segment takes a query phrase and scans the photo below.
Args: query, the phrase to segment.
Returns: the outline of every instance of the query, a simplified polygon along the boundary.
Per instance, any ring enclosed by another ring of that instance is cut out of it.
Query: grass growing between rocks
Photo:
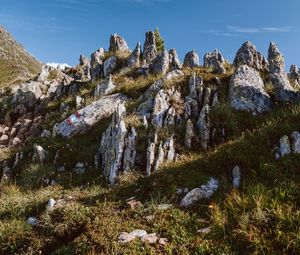
[[[213,126],[226,129],[226,141],[220,145],[216,144],[207,152],[202,152],[194,142],[193,152],[187,152],[182,145],[184,130],[178,128],[160,129],[159,138],[166,139],[175,131],[176,149],[181,154],[178,162],[165,164],[158,173],[149,177],[144,177],[145,167],[142,163],[139,170],[120,175],[119,184],[113,188],[108,187],[100,172],[93,167],[94,157],[101,139],[101,133],[107,128],[109,120],[102,121],[86,135],[80,135],[68,140],[57,138],[31,140],[23,150],[29,155],[33,145],[37,143],[49,151],[45,165],[41,166],[27,162],[22,162],[23,171],[17,170],[14,184],[3,186],[0,193],[0,254],[184,254],[300,254],[300,214],[299,205],[300,155],[292,154],[275,161],[273,149],[282,135],[290,135],[292,131],[299,130],[300,118],[300,105],[275,107],[274,111],[263,116],[253,116],[247,113],[237,113],[226,105],[227,86],[229,75],[219,76],[222,84],[219,88],[220,106],[213,110],[210,116]],[[217,178],[221,185],[211,199],[200,201],[189,208],[180,208],[178,204],[183,195],[176,194],[177,189],[186,187],[190,190],[204,184],[211,177]],[[131,97],[133,106],[136,100],[158,77],[132,79],[119,75],[116,79],[119,91]],[[136,229],[142,229],[168,239],[166,245],[144,243],[138,239],[126,244],[118,243],[118,237],[122,231],[130,232]],[[127,128],[134,125],[138,130],[140,142],[137,151],[145,153],[148,132],[143,127],[141,119],[130,110],[125,120]],[[242,172],[242,183],[240,189],[233,189],[231,171],[235,165],[239,165]],[[76,175],[72,170],[79,160],[88,164],[86,174]],[[204,78],[205,82],[215,84],[213,73],[200,68],[195,71]],[[191,70],[185,70],[185,76],[174,85],[185,91]],[[57,200],[63,199],[66,203],[51,210],[47,210],[47,203],[50,198]],[[130,196],[142,202],[142,207],[132,209],[125,203]],[[40,223],[33,228],[25,222],[29,216],[37,217]],[[57,149],[60,156],[56,166],[52,164]],[[160,209],[160,204],[173,204],[171,208],[164,210]],[[59,174],[56,168],[63,164],[67,170]],[[57,184],[52,187],[44,180],[55,180]],[[53,123],[62,119],[59,115],[54,118]],[[86,86],[82,94],[90,95]],[[57,109],[59,104],[54,104],[52,109]]]

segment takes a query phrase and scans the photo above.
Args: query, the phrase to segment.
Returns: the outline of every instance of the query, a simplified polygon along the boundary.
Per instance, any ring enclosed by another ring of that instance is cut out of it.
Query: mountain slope
[[[41,69],[41,63],[38,61],[26,51],[22,45],[15,41],[11,35],[6,31],[4,27],[0,26],[0,87],[6,86],[29,79],[39,73]]]

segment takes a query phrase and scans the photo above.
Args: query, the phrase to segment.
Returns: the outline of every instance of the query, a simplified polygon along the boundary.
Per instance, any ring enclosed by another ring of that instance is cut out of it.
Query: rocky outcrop
[[[235,73],[232,77],[230,81],[229,94],[229,100],[232,107],[237,110],[242,110],[249,111],[255,114],[258,113],[262,113],[268,111],[272,108],[272,104],[271,100],[269,96],[265,90],[265,85],[259,74],[255,69],[245,65],[238,67]]]
[[[173,86],[171,89],[165,90],[163,89],[158,92],[154,100],[152,115],[152,124],[157,128],[170,125],[175,125],[175,124],[180,122],[181,118],[181,116],[180,116],[183,112],[182,110],[183,106],[183,102],[181,98],[181,94],[176,90],[175,90]]]
[[[269,78],[275,90],[275,99],[279,100],[280,101],[295,101],[296,99],[296,94],[294,89],[291,85],[288,79],[288,77],[285,71],[285,67],[284,58],[283,54],[279,51],[278,45],[274,43],[270,43],[270,46],[268,52],[269,70]]]
[[[197,127],[199,131],[200,139],[200,141],[202,149],[207,150],[209,145],[211,129],[211,125],[209,115],[210,110],[210,106],[207,104],[205,104],[200,113],[197,123]]]
[[[267,71],[268,69],[268,62],[263,56],[260,52],[258,52],[255,46],[251,42],[247,41],[241,47],[238,51],[235,58],[233,63],[235,67],[239,67],[243,65],[247,65],[257,70],[262,70]]]
[[[127,43],[124,38],[117,34],[112,34],[110,38],[110,44],[109,51],[115,53],[123,53],[130,52],[130,48],[129,50]]]
[[[180,206],[185,207],[191,206],[197,202],[202,199],[206,199],[210,198],[217,189],[218,189],[219,185],[219,181],[213,178],[209,178],[211,179],[206,183],[208,184],[203,185],[202,184],[200,188],[196,188],[190,191],[180,202]]]
[[[103,74],[105,78],[109,75],[113,73],[115,71],[117,64],[117,58],[116,56],[112,56],[110,57],[104,61],[103,70]]]
[[[33,157],[33,161],[41,165],[43,165],[45,161],[47,153],[47,151],[43,149],[43,147],[39,145],[34,145],[33,150],[34,150]]]
[[[91,80],[91,64],[89,60],[85,57],[82,55],[81,54],[79,60],[79,64],[78,68],[80,71],[80,77],[77,79],[78,81],[87,82]]]
[[[156,173],[161,165],[166,162],[170,161],[174,161],[176,157],[175,153],[174,142],[174,135],[173,135],[164,142],[162,141],[159,142],[158,139],[157,134],[153,134],[155,135],[153,137],[149,139],[149,141],[147,149],[147,164],[146,173],[149,177],[153,172]]]
[[[290,136],[286,135],[282,136],[279,140],[279,146],[276,146],[275,149],[275,158],[278,159],[281,157],[294,153],[299,154],[300,152],[300,133],[297,131],[293,131]]]
[[[120,171],[125,171],[132,170],[135,165],[136,153],[135,145],[136,145],[137,134],[134,128],[132,128],[129,134],[125,124],[124,117],[126,113],[125,105],[119,103],[117,110],[114,114],[111,122],[107,130],[103,133],[100,146],[96,156],[96,168],[100,164],[97,162],[101,161],[103,171],[103,175],[109,180],[110,185],[114,185],[117,177]]]
[[[235,166],[232,171],[232,178],[233,186],[234,188],[238,188],[240,187],[241,179],[241,171],[239,166]]]
[[[150,31],[146,33],[146,38],[145,40],[143,52],[143,56],[144,64],[148,65],[156,58],[157,54],[157,50],[155,40],[155,36],[153,32],[151,31]]]
[[[53,129],[54,133],[63,137],[69,138],[77,134],[85,133],[96,124],[100,121],[111,116],[116,110],[118,105],[126,100],[126,97],[121,94],[112,94],[114,95],[105,96],[85,107],[70,116],[65,120],[59,124],[56,124]]]
[[[137,154],[136,149],[137,137],[137,133],[135,128],[133,127],[131,127],[131,132],[126,136],[125,141],[124,160],[124,162],[123,167],[124,171],[129,171],[134,169],[135,167],[136,160]]]
[[[161,74],[165,75],[169,69],[169,54],[166,49],[164,51],[157,55],[157,56],[153,61],[150,66],[150,71],[154,74]]]
[[[31,82],[22,84],[18,86],[13,87],[12,92],[14,95],[11,103],[14,105],[21,105],[21,104],[28,108],[32,108],[37,104],[38,100],[42,98],[43,94],[41,87],[41,83],[32,81]]]
[[[288,77],[290,81],[290,82],[294,89],[299,90],[300,88],[300,72],[299,68],[295,65],[291,65],[290,69],[290,73],[289,73]]]
[[[141,56],[142,58],[141,50],[142,52],[141,48],[141,44],[139,43],[138,42],[136,47],[129,57],[127,61],[127,67],[130,69],[136,68],[140,66],[141,64]]]
[[[171,49],[169,52],[169,58],[170,66],[169,64],[171,70],[181,69],[181,65],[182,66],[180,62],[179,58],[177,54],[176,49]]]
[[[187,53],[185,57],[183,65],[184,67],[188,67],[192,68],[199,67],[200,65],[199,57],[196,51],[194,50],[192,51]]]
[[[105,57],[105,52],[104,48],[101,48],[91,54],[91,77],[94,81],[94,79],[98,79],[102,77],[103,75],[103,61]]]
[[[209,68],[210,68],[215,72],[219,74],[223,74],[227,72],[226,71],[225,66],[227,62],[226,61],[220,52],[216,49],[211,53],[206,53],[204,56],[204,62],[203,66]]]
[[[192,121],[190,120],[192,119],[188,119],[186,126],[185,141],[185,147],[189,149],[191,149],[192,145],[192,141],[195,136],[194,125]]]
[[[97,85],[94,92],[94,96],[96,97],[100,97],[108,94],[112,92],[116,87],[117,86],[113,83],[112,76],[113,75],[109,75],[104,81]]]

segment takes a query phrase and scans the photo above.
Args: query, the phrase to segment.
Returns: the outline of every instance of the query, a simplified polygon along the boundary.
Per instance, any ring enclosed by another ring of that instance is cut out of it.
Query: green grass
[[[222,83],[218,89],[221,104],[210,113],[211,123],[219,130],[224,127],[227,136],[223,143],[219,132],[216,141],[207,152],[201,151],[195,141],[192,151],[188,151],[183,147],[185,125],[160,129],[159,138],[164,139],[175,133],[176,151],[180,153],[180,159],[174,163],[167,163],[154,175],[145,178],[145,154],[149,130],[145,130],[139,117],[132,112],[137,103],[137,99],[158,77],[134,77],[134,73],[114,77],[120,91],[133,99],[129,104],[127,116],[125,120],[127,127],[134,126],[138,131],[138,151],[141,155],[136,171],[121,175],[117,187],[109,188],[101,173],[93,167],[94,156],[101,139],[101,134],[107,127],[110,120],[105,120],[97,125],[86,135],[80,135],[68,140],[59,138],[51,139],[34,138],[22,149],[26,155],[25,159],[16,170],[13,184],[2,187],[0,195],[0,250],[5,254],[200,254],[300,254],[300,214],[299,205],[300,155],[292,154],[275,161],[273,149],[281,136],[300,129],[300,105],[277,105],[272,112],[261,116],[253,116],[247,113],[233,111],[227,104],[226,97],[231,69],[228,67],[229,74],[218,76]],[[184,187],[192,189],[205,183],[211,176],[220,180],[220,187],[211,199],[200,201],[191,207],[185,209],[178,206],[181,196],[176,194],[176,189]],[[144,229],[149,233],[156,233],[161,237],[169,239],[167,245],[147,244],[138,239],[130,243],[121,244],[116,241],[122,231],[130,232],[135,229]],[[39,167],[28,159],[34,143],[40,144],[49,151],[45,165]],[[193,70],[184,70],[186,76],[171,83],[165,83],[165,87],[175,86],[186,96],[187,90],[187,82]],[[235,165],[239,165],[242,172],[242,183],[239,190],[232,189],[231,171]],[[66,204],[51,211],[45,209],[49,198],[68,200],[69,196],[73,197]],[[196,72],[204,78],[206,87],[214,83],[215,74],[203,68],[197,68]],[[76,175],[71,171],[78,161],[87,162],[89,166],[84,175]],[[58,173],[52,163],[56,150],[61,150],[58,165],[64,164],[66,169],[65,173]],[[144,204],[140,209],[131,210],[125,200],[133,196]],[[70,99],[71,112],[76,110],[72,98],[63,98],[59,102],[50,104],[48,110],[58,109],[61,102]],[[27,226],[26,219],[30,216],[35,216],[41,221],[37,227]],[[92,100],[91,94],[94,84],[87,84],[80,92]],[[51,118],[45,127],[51,127],[53,123],[63,120],[58,113]],[[173,208],[166,210],[159,210],[158,205],[163,203],[173,203]],[[45,184],[45,179],[56,179],[57,185],[53,187]],[[206,234],[197,233],[198,229],[210,227],[210,232]]]

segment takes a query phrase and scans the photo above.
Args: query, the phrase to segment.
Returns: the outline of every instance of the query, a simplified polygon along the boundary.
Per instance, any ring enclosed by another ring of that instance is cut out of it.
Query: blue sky
[[[89,57],[91,52],[101,47],[108,48],[110,34],[118,33],[124,37],[132,49],[138,40],[143,44],[146,31],[158,27],[166,42],[167,49],[176,48],[182,61],[186,52],[195,49],[202,59],[204,54],[218,47],[226,58],[232,61],[236,52],[244,41],[249,40],[253,42],[262,53],[266,55],[270,40],[277,42],[286,59],[287,70],[290,64],[300,64],[300,20],[299,16],[300,0],[253,0],[249,1],[233,0],[214,0],[210,1],[192,0],[0,0],[0,21],[26,49],[43,62],[60,62],[75,65],[81,53]]]

